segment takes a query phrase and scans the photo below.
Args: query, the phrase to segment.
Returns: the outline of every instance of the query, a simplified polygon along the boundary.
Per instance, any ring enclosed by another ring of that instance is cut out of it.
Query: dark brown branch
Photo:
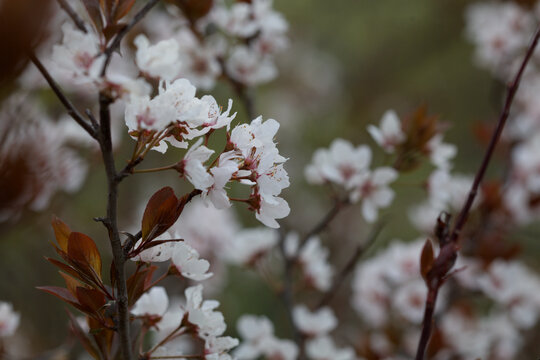
[[[321,300],[317,305],[317,309],[321,308],[329,304],[336,295],[342,285],[347,277],[353,270],[356,264],[360,258],[373,244],[375,242],[383,227],[384,222],[380,222],[374,226],[366,241],[359,245],[356,249],[343,268],[336,277],[330,289],[325,292]]]
[[[146,15],[160,0],[149,0],[144,7],[140,9],[126,26],[119,31],[110,45],[104,50],[105,60],[101,72],[101,77],[105,76],[113,54],[119,47],[122,40],[129,32],[134,27],[143,19]]]
[[[72,20],[78,29],[84,32],[85,33],[87,33],[87,30],[83,20],[82,20],[68,3],[64,0],[57,0],[57,1],[59,5],[68,15]]]
[[[137,157],[135,160],[127,162],[129,163],[120,171],[118,173],[116,176],[116,182],[118,183],[120,182],[126,177],[133,173],[134,168],[141,162],[143,161],[143,157]]]
[[[98,129],[99,127],[99,125],[93,114],[90,109],[86,109],[85,112],[85,113],[89,119],[94,129]]]
[[[88,123],[71,102],[64,93],[60,87],[52,77],[45,67],[33,53],[29,53],[29,57],[32,62],[38,69],[45,79],[57,97],[66,109],[68,113],[89,135],[95,139],[97,138],[96,130]]]
[[[489,144],[480,166],[476,174],[467,199],[460,212],[451,232],[443,239],[441,239],[441,248],[431,268],[427,274],[426,284],[428,289],[422,326],[422,332],[419,341],[415,360],[423,360],[428,343],[431,336],[434,311],[439,290],[448,276],[448,274],[455,262],[459,248],[458,240],[461,232],[465,224],[478,191],[501,134],[507,121],[514,98],[519,86],[522,76],[527,65],[534,52],[540,37],[540,24],[536,30],[523,61],[512,82],[509,84],[506,99],[496,127],[493,133]]]
[[[107,177],[108,189],[107,215],[103,222],[108,230],[110,243],[112,249],[115,273],[116,297],[118,312],[117,323],[123,360],[133,360],[130,332],[130,326],[125,269],[125,260],[117,224],[117,215],[118,183],[112,148],[110,117],[110,105],[113,101],[106,95],[101,92],[99,96],[100,116],[100,124],[99,141],[101,149]]]

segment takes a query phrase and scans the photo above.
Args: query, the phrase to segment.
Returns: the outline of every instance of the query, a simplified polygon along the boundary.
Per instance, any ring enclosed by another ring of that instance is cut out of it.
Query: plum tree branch
[[[118,331],[120,339],[120,346],[123,360],[132,360],[133,358],[131,343],[127,288],[125,270],[125,259],[118,229],[117,220],[118,185],[117,176],[112,147],[110,119],[110,105],[113,101],[105,94],[101,92],[99,96],[100,116],[100,124],[99,141],[107,177],[108,190],[107,215],[103,222],[107,228],[113,255],[114,267],[115,271],[116,297],[118,311],[117,322]]]
[[[38,69],[47,82],[48,84],[62,104],[66,109],[68,113],[89,135],[95,139],[97,139],[97,133],[95,128],[91,124],[86,121],[82,115],[71,102],[64,93],[59,85],[52,77],[48,71],[36,56],[30,52],[29,57],[32,62]]]
[[[508,86],[507,94],[503,109],[500,115],[495,129],[491,137],[489,144],[479,168],[478,169],[466,201],[461,210],[457,218],[451,231],[445,237],[441,239],[441,247],[439,253],[435,259],[431,268],[427,274],[426,283],[428,289],[428,293],[426,298],[422,329],[417,349],[415,360],[423,360],[429,340],[431,336],[434,311],[439,290],[448,276],[451,269],[455,262],[459,248],[458,241],[462,230],[467,221],[467,219],[495,149],[508,118],[513,101],[526,67],[534,52],[540,37],[540,25],[538,25],[524,58],[513,80]]]

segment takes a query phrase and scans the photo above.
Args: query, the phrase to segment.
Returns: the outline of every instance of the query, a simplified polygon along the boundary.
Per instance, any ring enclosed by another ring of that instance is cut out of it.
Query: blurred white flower
[[[387,185],[396,180],[399,174],[395,169],[388,167],[376,168],[373,172],[364,172],[356,175],[350,179],[349,186],[352,190],[350,197],[351,202],[355,203],[362,200],[362,213],[366,221],[371,222],[376,221],[378,214],[378,209],[388,207],[391,203],[394,197],[394,191]]]
[[[334,274],[334,270],[332,266],[328,261],[329,251],[321,245],[321,242],[319,237],[314,236],[307,240],[303,247],[301,248],[298,259],[302,265],[304,276],[308,283],[320,291],[325,291],[329,289],[331,285],[332,278]]]
[[[136,63],[140,70],[146,73],[152,77],[171,81],[178,77],[181,64],[179,58],[179,43],[174,39],[163,40],[151,46],[148,38],[142,34],[135,38],[134,43],[137,48],[135,59]]]
[[[246,229],[239,232],[225,250],[225,256],[231,263],[241,265],[247,265],[255,261],[261,256],[265,255],[269,251],[278,243],[278,233],[271,229],[262,227],[260,228]]]
[[[354,148],[350,142],[342,139],[335,139],[328,150],[324,149],[320,149],[316,150],[313,156],[312,163],[305,168],[305,175],[308,182],[316,184],[321,184],[325,182],[332,182],[347,187],[350,185],[351,179],[367,172],[371,161],[371,149],[364,145]]]
[[[162,317],[168,309],[169,305],[169,301],[167,293],[164,287],[157,286],[152,288],[151,288],[149,292],[143,294],[137,301],[132,308],[131,313],[136,316],[155,316]]]
[[[296,305],[293,310],[293,319],[295,324],[300,331],[309,336],[314,337],[326,335],[336,327],[338,323],[336,318],[331,308],[325,307],[312,312],[304,305]]]
[[[289,340],[275,338],[273,325],[269,319],[264,316],[243,315],[238,321],[237,326],[238,331],[243,340],[240,346],[235,350],[234,355],[238,360],[254,360],[262,356],[272,359],[293,360],[297,358],[298,353],[298,349],[295,343]]]
[[[226,63],[226,69],[228,74],[235,80],[248,86],[253,86],[273,80],[277,75],[277,70],[273,62],[268,58],[259,54],[248,47],[242,45],[234,47]]]
[[[393,153],[396,146],[402,143],[405,139],[405,135],[402,129],[401,122],[394,110],[389,110],[383,114],[380,124],[380,128],[370,124],[367,129],[370,134],[377,144],[383,148],[387,153]]]
[[[306,344],[306,352],[309,358],[315,360],[357,360],[356,355],[353,349],[349,347],[340,349],[336,346],[331,338],[327,336],[323,336],[308,340]]]
[[[20,321],[20,314],[14,311],[12,304],[6,302],[0,301],[0,338],[12,336],[16,331],[19,325]]]

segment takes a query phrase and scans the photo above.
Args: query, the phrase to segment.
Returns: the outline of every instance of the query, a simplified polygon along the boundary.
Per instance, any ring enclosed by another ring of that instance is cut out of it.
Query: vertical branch
[[[113,255],[114,266],[115,272],[116,296],[118,312],[117,323],[118,331],[120,339],[120,345],[123,360],[129,360],[133,359],[131,344],[128,299],[125,270],[125,259],[119,234],[117,222],[117,213],[118,183],[112,148],[110,117],[110,105],[112,101],[109,97],[102,93],[99,94],[100,117],[100,130],[99,137],[102,155],[106,171],[108,187],[107,218],[103,221],[107,228]]]
[[[422,332],[419,341],[415,360],[423,360],[428,343],[431,336],[434,311],[439,290],[448,276],[448,273],[454,264],[456,259],[459,248],[458,240],[461,232],[465,224],[488,166],[505,125],[509,115],[511,106],[520,83],[522,76],[527,65],[534,52],[540,37],[540,24],[536,30],[523,60],[513,80],[508,86],[507,94],[503,109],[499,117],[496,128],[493,133],[484,157],[476,174],[467,199],[460,212],[451,232],[441,240],[441,249],[427,275],[426,283],[428,290],[428,294],[426,300],[424,316],[422,324]]]

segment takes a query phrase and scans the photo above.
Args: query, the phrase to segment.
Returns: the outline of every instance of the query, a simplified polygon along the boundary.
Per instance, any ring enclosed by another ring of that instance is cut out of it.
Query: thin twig
[[[146,173],[159,172],[174,169],[177,167],[178,167],[178,163],[174,163],[166,166],[156,168],[152,168],[135,170],[131,171],[134,173]]]
[[[87,30],[83,20],[82,20],[69,4],[64,0],[57,0],[57,1],[59,5],[68,15],[72,20],[78,29],[87,34]]]
[[[106,72],[111,60],[113,54],[120,45],[123,38],[128,34],[130,30],[140,22],[146,15],[160,0],[149,0],[144,7],[139,10],[131,20],[123,29],[119,31],[110,45],[104,50],[105,60],[103,66],[100,73],[103,78],[106,74]]]
[[[322,232],[334,219],[342,209],[351,203],[346,199],[341,199],[337,198],[333,206],[319,222],[309,231],[304,235],[300,241],[298,249],[300,250],[310,238]]]
[[[99,125],[95,117],[90,109],[86,109],[85,112],[85,113],[90,121],[92,125],[96,132],[99,128]]]
[[[336,277],[330,289],[325,292],[321,300],[317,305],[317,310],[329,304],[335,296],[347,277],[352,271],[360,258],[374,243],[383,228],[384,223],[382,220],[373,227],[366,241],[359,245],[358,246],[343,268]]]
[[[458,240],[461,232],[466,222],[470,211],[486,171],[509,115],[511,106],[520,83],[522,76],[527,65],[534,52],[540,37],[540,24],[536,30],[522,63],[512,82],[508,86],[507,94],[503,109],[498,120],[497,126],[493,133],[489,144],[480,166],[476,174],[467,199],[460,212],[451,232],[441,240],[441,247],[439,253],[435,259],[431,268],[427,274],[426,284],[428,289],[422,325],[422,332],[419,341],[415,360],[423,360],[428,343],[431,336],[434,311],[439,290],[448,276],[450,270],[455,262],[459,248]]]
[[[130,332],[130,324],[128,304],[128,297],[125,270],[125,260],[117,224],[117,211],[118,189],[117,175],[114,160],[112,147],[110,119],[110,105],[113,100],[103,93],[100,93],[99,97],[100,113],[100,126],[99,141],[107,177],[108,189],[107,216],[104,222],[108,230],[110,242],[112,250],[114,262],[116,288],[117,292],[116,296],[118,311],[118,316],[117,320],[122,356],[124,360],[133,360]]]
[[[50,87],[53,91],[57,97],[66,109],[68,113],[89,135],[95,139],[97,139],[97,135],[91,124],[88,123],[71,102],[64,93],[60,86],[56,82],[44,66],[34,54],[30,52],[29,57],[32,62],[38,69],[46,80]]]

